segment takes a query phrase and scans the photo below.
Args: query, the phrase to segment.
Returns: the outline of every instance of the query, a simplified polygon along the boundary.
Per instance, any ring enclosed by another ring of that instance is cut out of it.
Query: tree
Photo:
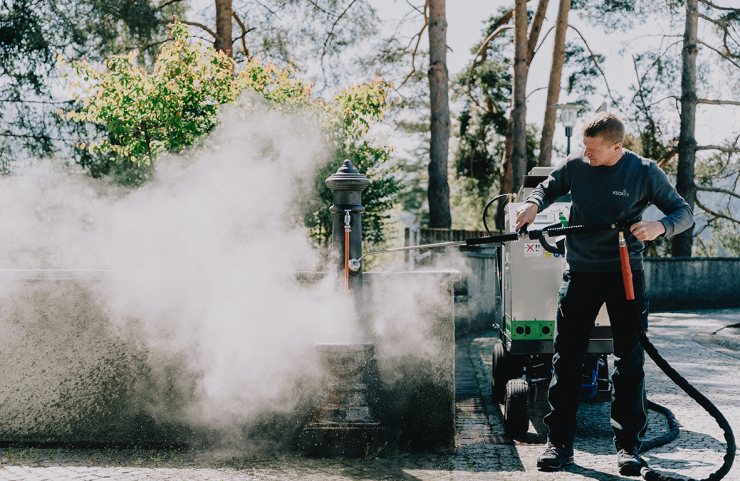
[[[315,80],[320,82],[321,89],[335,87],[352,76],[346,58],[350,51],[360,59],[368,54],[352,50],[356,46],[365,46],[376,33],[376,27],[379,22],[375,11],[368,0],[215,0],[201,12],[192,12],[183,22],[193,27],[200,38],[241,63],[252,57],[263,57],[275,63],[300,65],[305,71],[311,72]],[[317,63],[318,70],[314,72]]]
[[[511,115],[511,155],[509,161],[511,165],[511,191],[516,193],[521,185],[521,180],[526,171],[526,91],[528,60],[528,49],[527,28],[528,20],[527,15],[526,0],[515,0],[514,25],[514,41],[515,49],[513,67],[514,65],[513,88]]]
[[[448,75],[446,63],[446,31],[445,0],[429,0],[429,31],[430,51],[429,78],[431,117],[431,133],[428,194],[429,206],[429,228],[451,228],[451,223],[449,200],[450,192],[447,177],[450,125],[450,118],[448,94]]]
[[[26,156],[44,156],[63,150],[88,134],[82,126],[54,116],[52,112],[62,106],[69,106],[72,102],[61,99],[53,85],[58,77],[56,56],[60,51],[71,57],[85,56],[94,60],[141,45],[147,54],[155,54],[159,45],[150,41],[162,28],[156,18],[180,12],[181,6],[170,2],[158,8],[148,0],[62,0],[51,2],[40,0],[1,0],[0,5],[0,80],[4,87],[0,102],[0,161],[4,173],[10,173],[12,160]],[[63,155],[88,155],[73,148]]]
[[[202,44],[190,45],[186,25],[176,22],[172,26],[171,37],[174,43],[159,55],[152,74],[135,65],[136,52],[108,57],[104,69],[96,69],[85,61],[74,62],[76,78],[92,83],[97,93],[93,96],[84,98],[82,111],[69,111],[66,117],[75,121],[106,125],[107,137],[97,146],[94,141],[81,146],[93,151],[95,147],[104,152],[111,151],[128,162],[153,166],[155,156],[162,152],[192,145],[197,138],[210,131],[216,124],[217,106],[235,100],[243,86],[239,78],[233,76],[234,62],[223,52],[210,53]]]
[[[111,56],[103,69],[96,69],[84,61],[74,62],[75,74],[71,83],[86,82],[93,94],[82,99],[82,110],[66,112],[66,116],[74,121],[98,124],[105,133],[98,141],[81,147],[117,158],[133,171],[155,163],[158,154],[168,151],[180,152],[204,139],[216,124],[219,105],[234,102],[244,90],[259,93],[273,108],[309,117],[320,124],[326,133],[326,141],[333,146],[333,154],[315,176],[315,196],[305,198],[302,208],[304,222],[317,243],[328,243],[331,236],[331,215],[328,208],[331,204],[332,194],[322,181],[348,157],[372,180],[363,197],[369,213],[363,233],[365,239],[373,243],[384,242],[385,212],[394,205],[393,196],[401,186],[389,170],[382,167],[390,157],[391,147],[374,145],[364,138],[373,122],[382,119],[388,107],[387,95],[390,85],[382,80],[351,86],[335,95],[332,103],[312,98],[310,86],[296,77],[292,67],[278,67],[251,59],[235,73],[236,62],[225,53],[202,43],[192,44],[186,25],[175,21],[171,26],[172,42],[163,48],[151,73],[134,64],[135,54]],[[147,180],[146,175],[140,175],[137,184]]]
[[[232,0],[215,0],[216,12],[215,20],[216,26],[216,36],[214,39],[214,47],[216,51],[221,51],[233,57],[232,47],[233,43],[232,36],[232,15],[236,20],[238,18],[232,9]]]
[[[694,169],[696,149],[695,130],[696,108],[696,60],[698,49],[697,29],[698,25],[698,0],[686,0],[686,17],[682,55],[681,98],[681,125],[678,146],[678,170],[676,187],[678,192],[686,201],[693,211],[695,203]],[[691,256],[691,248],[693,240],[693,228],[675,237],[673,241],[673,256]]]
[[[681,95],[681,127],[677,149],[678,153],[677,189],[693,210],[697,200],[697,191],[701,191],[722,193],[740,199],[740,195],[736,192],[712,186],[698,186],[695,181],[696,150],[728,150],[730,154],[740,151],[735,147],[698,146],[695,138],[696,116],[697,104],[729,104],[740,105],[740,102],[703,99],[697,96],[696,63],[698,48],[700,43],[717,53],[724,60],[740,70],[740,43],[733,36],[734,28],[740,25],[740,9],[734,8],[720,7],[707,0],[700,1],[707,7],[707,13],[720,11],[719,19],[699,13],[699,0],[686,0],[686,14],[682,53]],[[715,25],[722,39],[723,47],[717,49],[698,39],[698,25],[699,17]],[[676,236],[672,248],[674,257],[691,256],[694,236],[693,228]],[[728,213],[715,212],[706,206],[702,206],[704,211],[713,216],[714,220],[721,218],[739,225],[740,220]]]
[[[545,113],[540,144],[539,166],[551,166],[552,145],[552,141],[555,129],[556,119],[556,110],[550,106],[558,103],[561,86],[561,81],[563,65],[565,58],[565,45],[566,33],[568,25],[568,16],[571,6],[571,0],[560,0],[556,24],[551,69],[548,86]]]
[[[458,149],[455,153],[455,168],[457,176],[464,180],[465,195],[476,198],[476,205],[484,205],[499,189],[502,174],[501,163],[505,156],[508,132],[510,146],[510,115],[512,84],[511,67],[512,61],[510,39],[502,35],[512,29],[507,23],[513,16],[513,9],[501,9],[499,13],[486,21],[485,40],[473,48],[474,60],[467,70],[457,76],[453,89],[455,100],[466,100],[466,104],[459,117]],[[526,151],[526,171],[537,165],[536,153],[539,135],[535,126],[527,124],[525,145]],[[528,39],[527,52],[534,45]],[[529,58],[533,58],[535,52],[533,47]],[[530,30],[537,25],[533,22]]]
[[[536,47],[549,0],[539,0],[537,8],[527,31],[528,18],[526,6],[527,0],[516,0],[514,10],[515,30],[514,41],[515,46],[514,57],[514,70],[512,103],[507,134],[507,141],[505,155],[502,161],[502,172],[500,184],[500,194],[515,193],[521,188],[522,177],[526,172],[526,139],[527,135],[526,118],[526,88],[528,72],[528,68],[536,52]]]
[[[63,51],[72,56],[85,55],[97,59],[99,54],[122,48],[126,42],[147,44],[160,27],[158,23],[147,20],[153,16],[171,14],[178,11],[177,4],[156,9],[148,0],[62,0],[51,2],[40,0],[1,0],[0,6],[0,81],[3,85],[3,94],[0,98],[0,160],[5,172],[11,172],[10,163],[13,159],[27,155],[39,156],[48,155],[60,149],[69,141],[85,134],[79,128],[51,115],[52,110],[69,103],[55,97],[52,90],[56,72],[56,54]],[[156,50],[156,44],[150,48]]]

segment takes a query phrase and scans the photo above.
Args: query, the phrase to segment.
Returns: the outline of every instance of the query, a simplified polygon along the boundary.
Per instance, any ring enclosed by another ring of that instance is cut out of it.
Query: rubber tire
[[[502,341],[494,344],[492,358],[492,399],[494,403],[499,403],[503,402],[506,390],[506,386],[511,377],[511,361],[508,357]]]
[[[506,385],[506,390],[504,400],[504,426],[506,434],[513,439],[523,439],[528,431],[529,425],[529,386],[526,380],[520,379],[511,379]]]

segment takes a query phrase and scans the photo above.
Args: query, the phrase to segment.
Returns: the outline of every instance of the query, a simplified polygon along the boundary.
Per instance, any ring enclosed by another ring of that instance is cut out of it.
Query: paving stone
[[[608,403],[581,404],[579,408],[574,465],[561,472],[545,473],[536,469],[536,462],[546,438],[542,418],[548,409],[547,402],[539,402],[532,407],[530,428],[524,441],[513,441],[504,434],[502,406],[491,401],[491,356],[495,340],[491,331],[460,339],[456,345],[456,381],[457,451],[451,455],[416,455],[389,452],[374,460],[311,459],[292,453],[246,455],[238,452],[194,450],[153,452],[142,450],[111,449],[107,450],[41,449],[34,452],[16,447],[0,449],[0,481],[28,480],[61,481],[104,480],[282,480],[289,479],[315,481],[406,479],[411,480],[513,480],[538,481],[639,479],[621,477],[618,472],[610,425]],[[739,321],[740,309],[651,314],[649,338],[667,361],[723,411],[736,433],[740,433],[740,387],[736,381],[740,372],[740,355],[729,355],[727,348],[711,342],[740,334],[737,329],[722,329]],[[680,390],[649,359],[646,363],[646,380],[649,399],[667,407],[673,412],[681,426],[680,436],[674,442],[646,453],[644,457],[656,471],[675,476],[705,478],[719,467],[725,452],[723,433],[703,409]],[[668,428],[664,417],[650,410],[647,438],[661,434]],[[740,467],[735,466],[724,479],[731,481],[740,481]]]

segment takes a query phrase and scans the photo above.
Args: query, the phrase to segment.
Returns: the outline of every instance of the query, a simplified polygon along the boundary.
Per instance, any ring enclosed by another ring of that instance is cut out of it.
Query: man
[[[612,329],[615,361],[614,365],[611,419],[620,473],[624,475],[638,475],[642,462],[639,453],[641,445],[640,436],[647,424],[644,378],[644,353],[639,341],[638,329],[647,330],[647,305],[642,266],[641,244],[630,238],[630,265],[633,276],[635,299],[641,313],[640,326],[634,325],[633,308],[625,299],[616,231],[567,236],[566,242],[568,267],[563,276],[554,335],[553,374],[548,393],[551,411],[544,419],[548,432],[548,444],[536,463],[541,470],[557,470],[573,461],[573,444],[583,365],[592,327],[602,305],[606,303]],[[629,229],[633,237],[642,242],[679,233],[694,225],[691,209],[670,184],[666,176],[656,163],[622,148],[625,130],[621,120],[612,113],[601,112],[583,126],[584,151],[570,155],[565,163],[540,184],[517,210],[516,231],[535,221],[536,214],[567,193],[571,193],[570,225],[588,225],[637,220]],[[639,220],[649,204],[655,204],[666,216],[657,222]]]

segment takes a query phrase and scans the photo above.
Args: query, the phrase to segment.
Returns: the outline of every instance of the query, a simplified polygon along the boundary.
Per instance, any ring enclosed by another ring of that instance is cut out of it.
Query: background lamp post
[[[576,123],[577,115],[578,110],[586,108],[586,105],[571,103],[564,104],[555,104],[550,107],[561,111],[560,115],[561,121],[566,129],[567,143],[567,155],[570,155],[570,139],[572,135],[572,130]]]

